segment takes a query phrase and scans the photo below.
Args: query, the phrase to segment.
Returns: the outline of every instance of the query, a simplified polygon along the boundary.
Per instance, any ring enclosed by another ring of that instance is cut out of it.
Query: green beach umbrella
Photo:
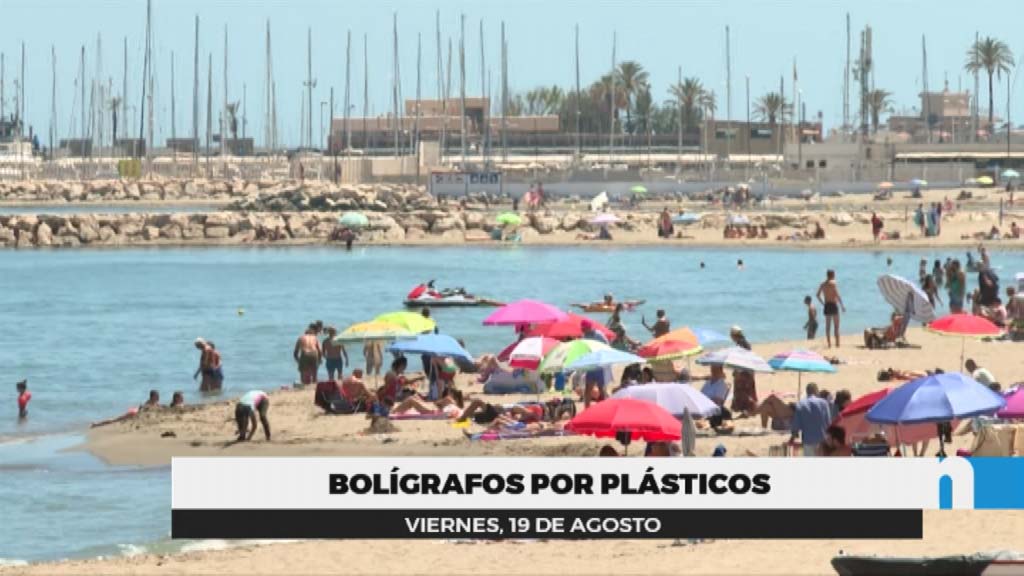
[[[401,338],[413,338],[415,334],[402,326],[392,323],[371,321],[354,324],[338,335],[333,338],[334,343],[356,342],[370,340],[391,340]]]
[[[1007,169],[1002,172],[1001,176],[1005,179],[1016,179],[1020,178],[1020,173],[1015,170],[1011,169]]]
[[[630,192],[634,194],[641,195],[647,194],[648,191],[646,187],[642,185],[636,185],[630,188]]]
[[[555,373],[563,371],[565,366],[586,355],[596,351],[611,349],[609,345],[598,341],[586,339],[580,339],[560,344],[551,350],[544,358],[538,367],[538,373]]]
[[[356,212],[345,212],[339,219],[339,223],[350,228],[361,228],[369,225],[369,220],[364,214]]]
[[[517,226],[522,223],[522,218],[517,214],[513,212],[504,212],[499,214],[496,218],[496,223],[500,225],[508,225]]]

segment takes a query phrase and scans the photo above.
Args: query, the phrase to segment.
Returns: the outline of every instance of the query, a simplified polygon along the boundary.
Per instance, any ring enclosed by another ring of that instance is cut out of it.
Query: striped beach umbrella
[[[646,343],[637,350],[637,354],[651,361],[672,360],[698,354],[703,350],[695,333],[688,328],[684,327],[667,333]]]
[[[819,373],[836,373],[835,367],[820,355],[812,351],[801,349],[797,349],[775,355],[768,362],[772,369],[779,371],[792,371],[798,373],[798,381],[797,398],[800,398],[802,391],[802,373],[806,372]]]
[[[935,312],[925,292],[909,280],[893,274],[886,274],[879,277],[877,281],[878,288],[888,303],[898,312],[904,316],[905,321],[914,320],[927,323],[935,320]]]
[[[550,374],[566,371],[566,367],[576,360],[586,355],[599,350],[608,350],[612,348],[604,343],[588,339],[581,339],[559,344],[546,355],[538,367],[538,372]]]

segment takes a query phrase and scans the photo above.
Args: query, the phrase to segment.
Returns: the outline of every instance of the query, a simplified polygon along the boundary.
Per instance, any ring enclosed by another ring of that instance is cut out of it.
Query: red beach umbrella
[[[629,435],[630,440],[642,439],[647,442],[668,441],[676,441],[681,439],[681,422],[663,408],[652,402],[627,398],[613,399],[597,403],[580,413],[565,425],[565,429],[581,434],[591,435],[599,438],[610,437],[618,438],[620,433]]]
[[[987,319],[982,317],[964,313],[957,313],[942,317],[930,323],[927,327],[930,331],[949,336],[962,336],[962,346],[960,364],[962,371],[964,360],[964,354],[966,338],[971,337],[978,338],[988,336],[994,336],[1002,334],[1002,329]]]

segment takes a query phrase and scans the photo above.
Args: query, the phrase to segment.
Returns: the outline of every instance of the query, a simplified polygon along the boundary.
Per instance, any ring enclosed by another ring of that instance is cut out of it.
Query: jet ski
[[[467,292],[462,288],[452,288],[437,290],[434,286],[432,281],[418,285],[408,293],[403,303],[407,307],[411,308],[424,307],[461,307],[484,306],[499,306],[502,304],[492,300],[478,297]]]

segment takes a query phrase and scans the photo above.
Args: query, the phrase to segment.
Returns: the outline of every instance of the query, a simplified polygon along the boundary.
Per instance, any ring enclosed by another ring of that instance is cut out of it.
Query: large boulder
[[[542,234],[549,234],[555,231],[559,227],[560,223],[558,219],[550,216],[539,216],[535,215],[531,217],[532,227],[538,232]]]
[[[467,211],[462,213],[465,229],[480,229],[484,227],[485,223],[485,215],[479,212]]]
[[[153,241],[159,239],[161,234],[160,228],[153,226],[145,226],[142,235],[145,240],[149,241]]]
[[[39,246],[51,246],[53,242],[53,235],[50,227],[45,221],[39,225],[36,231],[36,241]]]
[[[99,238],[99,232],[97,227],[91,222],[86,221],[80,223],[78,227],[78,238],[84,243],[89,243],[97,241]]]
[[[31,230],[17,229],[17,236],[16,247],[20,249],[25,248],[30,248],[34,246],[34,234]]]
[[[433,233],[438,233],[442,234],[451,231],[457,231],[461,233],[464,228],[464,224],[463,220],[455,216],[447,216],[436,220],[435,220],[430,228]]]
[[[182,238],[182,227],[176,223],[169,223],[160,228],[160,237],[173,240],[178,240]]]
[[[569,212],[563,216],[559,225],[562,230],[569,231],[576,230],[584,221],[578,213]]]
[[[205,229],[205,237],[209,239],[224,239],[230,237],[230,229],[226,226],[207,226]]]

